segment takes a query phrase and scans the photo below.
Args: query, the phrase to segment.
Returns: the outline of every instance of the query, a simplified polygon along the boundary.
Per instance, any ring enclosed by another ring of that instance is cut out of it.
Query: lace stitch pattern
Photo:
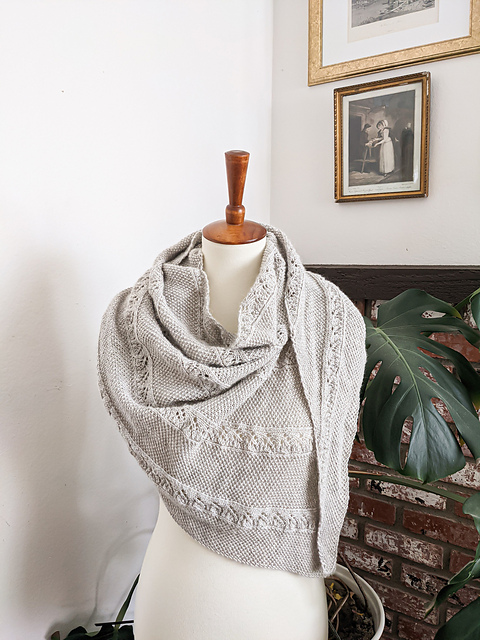
[[[148,290],[148,276],[145,274],[131,291],[126,310],[126,326],[130,341],[130,348],[134,366],[136,387],[139,398],[145,405],[153,400],[151,389],[151,358],[145,346],[138,340],[136,331],[137,315],[140,303]]]
[[[338,387],[337,383],[341,358],[341,346],[343,338],[344,305],[337,288],[332,286],[328,281],[324,281],[325,290],[327,295],[329,314],[329,326],[327,326],[327,333],[329,340],[325,355],[323,383],[323,389],[321,413],[322,433],[322,442],[318,445],[320,477],[320,484],[326,467],[326,458],[329,454],[329,448],[333,426],[331,421]]]
[[[242,328],[245,332],[246,337],[251,335],[254,325],[260,316],[263,308],[267,306],[275,290],[277,282],[274,267],[273,260],[269,259],[265,266],[264,272],[258,276],[252,288],[242,303],[241,308],[241,314]]]
[[[110,415],[116,420],[132,454],[145,472],[157,486],[160,490],[182,507],[194,509],[199,515],[248,529],[273,529],[283,531],[315,531],[317,526],[317,519],[316,510],[310,509],[298,509],[294,510],[280,509],[248,509],[242,506],[216,500],[186,487],[166,476],[158,465],[148,458],[142,450],[131,438],[127,430],[123,425],[121,418],[105,392],[102,384],[100,390],[107,409]]]
[[[249,509],[240,505],[225,501],[216,500],[192,489],[181,485],[165,475],[159,468],[155,469],[152,462],[147,462],[142,455],[139,464],[155,483],[161,492],[165,494],[183,508],[194,510],[198,516],[249,529],[272,529],[282,531],[315,531],[317,524],[317,520],[315,510],[307,509],[292,510],[271,508],[267,509]]]
[[[214,423],[183,407],[165,411],[164,415],[174,427],[180,430],[188,438],[196,442],[207,442],[221,446],[255,452],[283,454],[307,454],[313,450],[313,434],[310,429],[302,428],[295,428],[270,430],[241,423],[234,424],[227,421],[218,423]]]

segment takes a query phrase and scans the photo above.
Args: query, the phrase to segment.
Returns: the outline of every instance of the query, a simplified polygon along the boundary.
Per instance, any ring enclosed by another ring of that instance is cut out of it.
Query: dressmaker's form
[[[248,556],[241,563],[203,546],[180,527],[160,499],[158,520],[147,550],[137,591],[135,611],[135,639],[141,640],[326,640],[328,634],[324,578],[313,578],[287,571],[248,565]],[[203,229],[201,243],[203,270],[208,281],[208,307],[212,322],[219,323],[233,338],[237,333],[241,305],[254,284],[260,270],[266,244],[266,229],[262,225],[244,219],[245,211],[242,201],[249,154],[242,151],[226,152],[229,204],[226,208],[226,220],[211,223]]]
[[[163,250],[135,284],[116,295],[103,316],[99,339],[98,369],[100,393],[130,451],[158,489],[161,499],[158,519],[142,567],[134,614],[136,640],[326,640],[328,627],[324,579],[335,571],[339,536],[348,506],[348,461],[357,426],[359,395],[365,364],[365,323],[353,303],[333,284],[318,275],[306,271],[292,243],[280,229],[244,220],[242,199],[249,154],[235,150],[226,154],[230,202],[226,220],[214,222]]]

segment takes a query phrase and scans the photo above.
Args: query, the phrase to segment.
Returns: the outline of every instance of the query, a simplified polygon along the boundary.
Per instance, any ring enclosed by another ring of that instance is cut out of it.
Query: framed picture
[[[334,93],[335,107],[335,201],[340,202],[364,200],[419,197],[425,197],[428,193],[429,98],[430,94],[430,73],[421,73],[336,89]]]
[[[309,0],[309,67],[308,82],[310,86],[335,80],[463,55],[480,52],[480,0]]]

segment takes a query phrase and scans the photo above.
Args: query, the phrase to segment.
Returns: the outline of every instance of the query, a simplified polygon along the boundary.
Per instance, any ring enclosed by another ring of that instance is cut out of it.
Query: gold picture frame
[[[427,197],[428,191],[429,140],[430,73],[423,72],[414,74],[335,89],[334,94],[335,138],[335,201],[340,202],[402,198]]]
[[[436,25],[421,25],[422,14],[427,14],[430,9],[416,11],[410,8],[411,15],[403,15],[393,20],[386,19],[381,14],[389,10],[390,2],[395,10],[395,2],[406,4],[421,0],[383,0],[383,7],[376,18],[368,17],[364,24],[355,24],[353,12],[362,10],[366,11],[376,2],[380,8],[380,0],[349,0],[350,4],[332,0],[309,0],[309,47],[308,82],[310,86],[371,73],[460,56],[468,55],[480,52],[480,0],[443,0],[442,13],[438,10],[439,0],[425,0],[436,7]],[[454,27],[450,12],[463,12],[462,26]],[[353,42],[359,35],[347,35],[361,31],[360,42]],[[456,38],[455,33],[465,33],[469,34]],[[416,29],[415,19],[422,28]],[[443,40],[434,41],[436,34]],[[378,29],[371,36],[373,27]],[[369,20],[376,23],[368,25]],[[377,55],[371,53],[378,49]]]

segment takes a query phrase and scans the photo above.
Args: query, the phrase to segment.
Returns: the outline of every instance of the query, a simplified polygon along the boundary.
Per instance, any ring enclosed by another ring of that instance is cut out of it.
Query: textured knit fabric
[[[201,232],[194,233],[160,254],[153,266],[135,285],[116,296],[103,317],[99,343],[99,378],[102,397],[135,458],[157,486],[172,517],[191,537],[219,554],[250,565],[279,569],[311,577],[328,576],[335,568],[338,540],[348,502],[347,464],[355,432],[359,405],[359,390],[365,365],[365,331],[362,317],[348,298],[335,286],[318,275],[306,272],[289,240],[278,230],[268,226],[266,244],[258,277],[239,308],[238,334],[230,334],[210,315],[208,280],[202,268]]]

